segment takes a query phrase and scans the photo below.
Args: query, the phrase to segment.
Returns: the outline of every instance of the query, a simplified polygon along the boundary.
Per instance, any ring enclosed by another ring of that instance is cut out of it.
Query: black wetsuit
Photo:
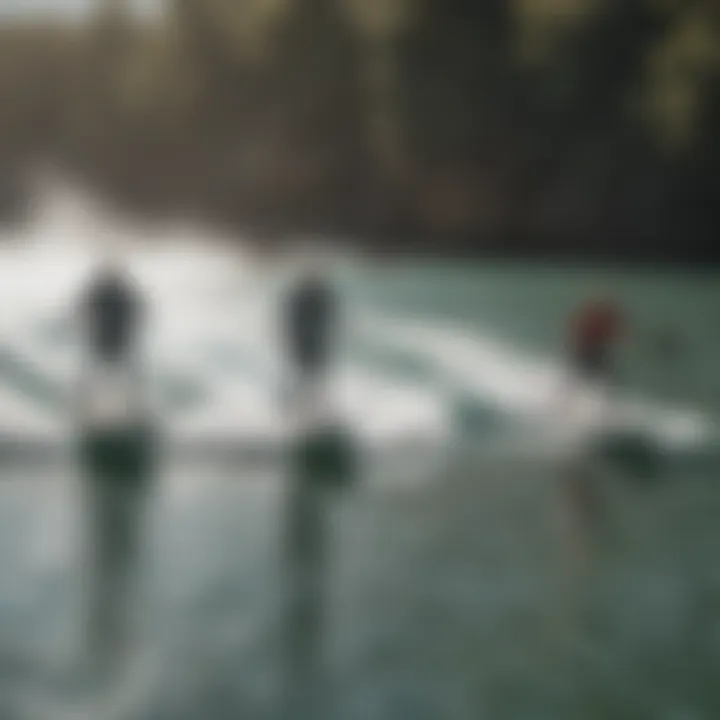
[[[293,290],[288,299],[285,327],[287,347],[292,363],[303,375],[318,375],[327,370],[332,358],[334,332],[337,319],[337,301],[334,290],[329,284],[318,279],[306,280]]]
[[[131,356],[136,348],[140,315],[140,306],[136,294],[129,281],[118,274],[107,273],[94,282],[86,299],[86,304],[88,341],[93,354],[100,359],[108,361],[117,361]]]

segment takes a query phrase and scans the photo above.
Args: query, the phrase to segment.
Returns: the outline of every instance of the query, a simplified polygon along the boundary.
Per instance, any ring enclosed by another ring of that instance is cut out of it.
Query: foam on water
[[[651,400],[627,395],[616,396],[592,385],[573,382],[573,402],[564,404],[561,399],[568,385],[567,371],[558,364],[531,357],[506,344],[492,338],[471,335],[459,327],[430,325],[419,321],[374,318],[371,322],[373,331],[382,343],[405,352],[413,352],[430,360],[458,391],[468,393],[493,406],[499,413],[537,423],[563,437],[578,438],[603,429],[639,432],[672,449],[685,449],[702,445],[710,441],[714,434],[712,423],[701,411],[665,406]]]

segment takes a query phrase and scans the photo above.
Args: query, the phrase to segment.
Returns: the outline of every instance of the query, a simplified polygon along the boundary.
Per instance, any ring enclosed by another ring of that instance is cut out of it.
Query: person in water
[[[143,316],[139,294],[117,260],[113,258],[105,262],[82,298],[81,313],[88,366],[82,376],[81,398],[84,403],[80,431],[79,457],[88,505],[88,526],[87,551],[90,559],[88,596],[86,649],[94,671],[114,673],[120,670],[131,644],[129,638],[135,578],[140,552],[141,521],[146,493],[152,471],[154,453],[142,406],[143,400],[137,374],[139,339]]]
[[[315,262],[305,270],[287,295],[284,311],[284,326],[283,331],[286,355],[298,390],[305,397],[311,396],[317,398],[315,394],[326,380],[335,355],[339,316],[339,302],[334,286],[322,268]]]
[[[567,575],[564,587],[565,599],[562,606],[572,629],[577,612],[584,611],[584,596],[593,563],[593,546],[602,518],[602,500],[598,490],[593,452],[584,451],[571,458],[561,471],[560,498],[564,529],[561,546]],[[579,308],[571,319],[568,336],[567,352],[570,376],[563,392],[572,423],[577,409],[587,407],[583,383],[606,385],[615,375],[615,351],[623,330],[624,321],[615,303],[603,295],[598,294]],[[595,420],[599,428],[609,411],[604,392],[601,399]]]
[[[330,413],[327,383],[336,355],[341,318],[339,297],[323,263],[315,256],[303,269],[285,298],[282,321],[285,358],[295,387],[292,412],[301,422],[292,440],[288,460],[288,477],[284,524],[284,568],[285,582],[283,638],[283,680],[281,696],[282,718],[309,718],[330,716],[326,711],[328,682],[324,649],[327,626],[327,594],[332,578],[330,547],[332,543],[329,503],[334,490],[346,484],[352,474],[354,459],[352,442],[342,423]]]
[[[615,363],[615,350],[624,329],[624,320],[619,309],[610,299],[602,297],[592,299],[582,306],[572,319],[570,328],[569,349],[572,367],[580,378],[593,381],[608,381],[614,375]]]

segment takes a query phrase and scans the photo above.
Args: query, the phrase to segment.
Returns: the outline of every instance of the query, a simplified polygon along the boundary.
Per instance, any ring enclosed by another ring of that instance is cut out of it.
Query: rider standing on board
[[[151,474],[150,440],[145,434],[142,390],[140,386],[137,363],[143,312],[141,297],[119,262],[107,258],[83,296],[81,311],[88,366],[81,380],[84,403],[81,431],[80,458],[88,504],[88,533],[89,583],[87,601],[87,647],[91,669],[109,678],[124,667],[128,652],[133,646],[130,636],[134,631],[134,587],[141,549],[141,523],[145,493]]]
[[[581,306],[571,319],[567,341],[571,376],[569,386],[571,415],[579,420],[585,414],[576,415],[576,410],[588,408],[582,385],[588,383],[604,385],[613,379],[616,349],[623,332],[625,321],[616,304],[606,296],[598,294]],[[602,509],[596,479],[593,455],[582,452],[572,455],[561,477],[561,502],[563,509],[565,538],[561,545],[565,554],[573,606],[577,592],[582,594],[592,560],[593,537]],[[589,405],[595,407],[594,424],[598,429],[608,418],[609,407],[600,393],[601,402]],[[575,407],[575,400],[581,400],[580,404]]]
[[[143,303],[138,291],[119,259],[111,256],[104,260],[82,297],[80,312],[86,353],[85,360],[86,366],[80,390],[82,414],[89,413],[95,422],[99,422],[107,404],[136,409],[143,395],[137,382],[138,354],[144,321]]]
[[[284,307],[284,332],[285,350],[295,385],[295,398],[300,400],[300,408],[311,413],[318,410],[318,402],[322,403],[325,387],[336,353],[337,336],[340,322],[339,303],[335,287],[320,263],[314,262],[303,271],[289,290]]]

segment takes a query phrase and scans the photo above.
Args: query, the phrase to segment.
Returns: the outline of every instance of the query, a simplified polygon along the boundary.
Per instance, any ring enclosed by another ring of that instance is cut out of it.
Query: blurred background
[[[24,213],[28,202],[25,169],[44,162],[71,171],[125,207],[147,214],[189,213],[232,228],[251,228],[266,244],[283,232],[315,231],[350,234],[374,250],[544,258],[556,256],[644,260],[708,258],[717,225],[719,10],[714,0],[291,0],[31,0],[4,0],[0,9],[0,205],[5,218]]]
[[[720,225],[720,3],[712,0],[0,0],[0,719],[5,720],[483,720],[715,720],[720,714],[719,438],[720,280],[711,252]],[[343,310],[336,362],[327,379],[325,420],[347,434],[355,467],[316,467],[286,452],[302,433],[289,422],[288,367],[277,325],[306,245],[330,277]],[[149,315],[140,383],[88,374],[76,320],[83,291],[108,251],[123,262]],[[158,462],[139,474],[96,494],[77,448],[78,385],[108,405],[137,399],[159,429]],[[625,331],[613,352],[611,393],[577,374],[571,319],[590,297],[618,309]],[[128,657],[103,680],[79,656],[91,612],[85,603],[104,583],[99,614],[142,627],[122,649]]]

